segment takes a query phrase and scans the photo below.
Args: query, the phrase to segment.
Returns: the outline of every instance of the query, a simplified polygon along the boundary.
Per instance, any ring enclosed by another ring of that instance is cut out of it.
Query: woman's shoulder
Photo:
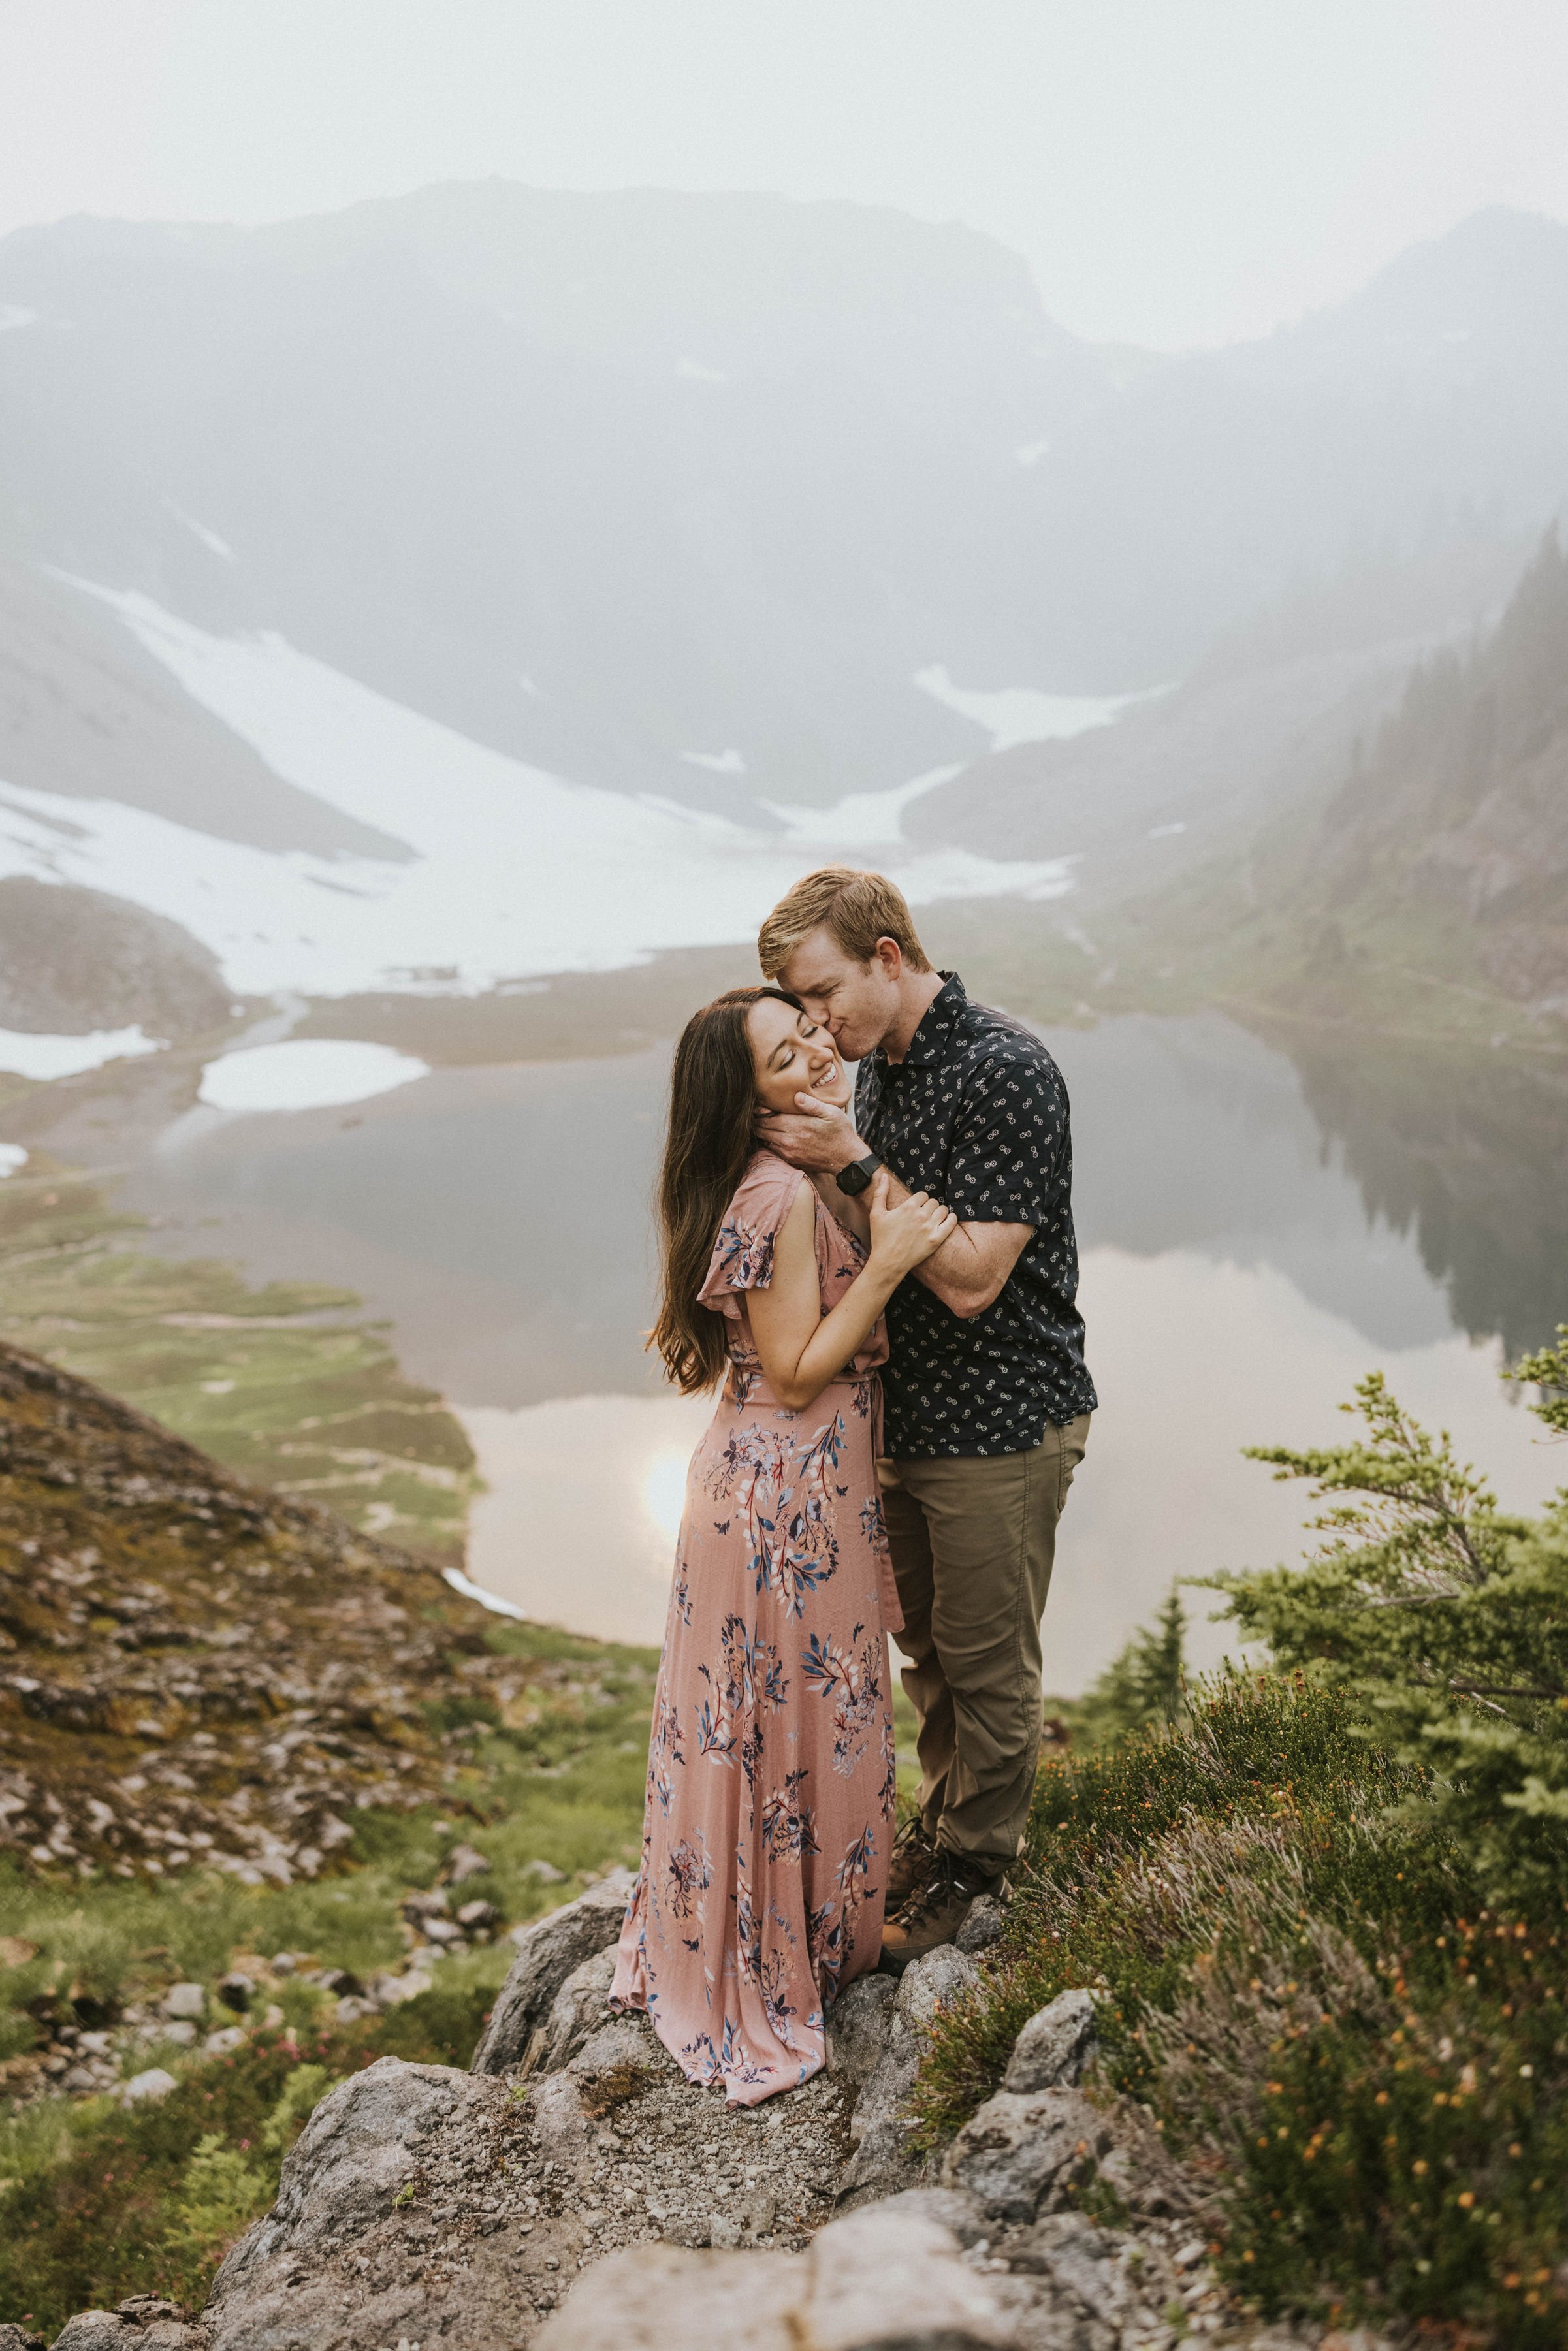
[[[771,1152],[758,1151],[753,1157],[725,1213],[700,1298],[706,1303],[722,1303],[729,1292],[768,1286],[772,1279],[777,1239],[807,1178]]]
[[[802,1173],[768,1148],[761,1147],[751,1156],[733,1201],[772,1205],[776,1215],[782,1215],[793,1202],[800,1186],[809,1182]]]

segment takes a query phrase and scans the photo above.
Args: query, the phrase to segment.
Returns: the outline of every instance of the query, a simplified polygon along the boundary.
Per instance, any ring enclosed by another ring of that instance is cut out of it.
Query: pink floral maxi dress
[[[770,1154],[758,1153],[729,1207],[699,1298],[729,1319],[730,1373],[690,1468],[654,1709],[641,1867],[620,1940],[611,2006],[646,2010],[661,2039],[695,2083],[723,2082],[730,2104],[754,2105],[813,2075],[824,2064],[823,2009],[880,1955],[885,1867],[895,1813],[895,1764],[885,1632],[900,1625],[873,1460],[879,1366],[888,1353],[882,1322],[844,1373],[803,1412],[780,1406],[766,1384],[751,1334],[745,1293],[769,1282],[777,1235],[804,1176]],[[817,1201],[814,1242],[824,1314],[864,1264],[862,1245]]]

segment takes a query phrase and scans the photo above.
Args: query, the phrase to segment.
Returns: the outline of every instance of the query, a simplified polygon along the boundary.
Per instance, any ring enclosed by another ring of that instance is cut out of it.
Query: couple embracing
[[[748,2105],[811,2077],[824,2064],[824,2011],[855,1977],[880,1965],[895,1970],[954,1937],[976,1896],[997,1889],[1020,1850],[1041,1742],[1041,1625],[1061,1512],[1095,1407],[1077,1310],[1068,1099],[1054,1061],[1029,1030],[967,998],[958,977],[931,969],[901,893],[882,875],[829,867],[799,882],[762,925],[758,948],[768,985],[731,991],[694,1016],[676,1048],[661,1194],[664,1295],[653,1341],[682,1393],[720,1392],[689,1469],[651,1740],[642,1863],[620,1943],[611,2005],[644,2011],[689,2077]],[[918,1719],[919,1811],[898,1831],[887,1635],[904,1652],[903,1685]]]

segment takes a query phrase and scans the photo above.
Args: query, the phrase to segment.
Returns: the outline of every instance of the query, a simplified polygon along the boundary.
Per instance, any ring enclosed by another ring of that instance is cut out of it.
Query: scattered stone
[[[47,2351],[46,2340],[42,2335],[35,2334],[16,2324],[0,2324],[0,2351]],[[22,1964],[19,1962],[5,1962],[8,1964]]]
[[[193,2046],[197,2037],[198,2027],[196,2023],[183,2019],[180,2019],[162,2026],[150,2036],[155,2042],[172,2043],[177,2045],[188,2047]]]
[[[476,1876],[488,1875],[491,1868],[490,1861],[469,1844],[458,1843],[449,1853],[441,1874],[445,1882],[453,1886],[459,1886]]]
[[[458,1926],[470,1935],[491,1932],[502,1923],[502,1914],[496,1905],[486,1900],[476,1899],[461,1906],[455,1915]]]
[[[215,2030],[206,2035],[203,2043],[204,2053],[208,2055],[225,2054],[244,2045],[246,2035],[244,2028],[235,2025]]]
[[[942,2168],[943,2184],[969,2189],[988,2212],[1008,2220],[1030,2220],[1041,2208],[1051,2209],[1070,2181],[1082,2176],[1111,2144],[1103,2116],[1077,2090],[1060,2087],[1028,2095],[999,2092],[979,2108],[948,2150]]]
[[[1006,1927],[1006,1907],[997,1896],[979,1895],[973,1902],[955,1938],[956,1948],[967,1955],[973,1955],[991,1947],[1000,1940]]]
[[[543,1858],[535,1857],[524,1865],[520,1874],[524,1878],[531,1878],[540,1884],[554,1885],[566,1883],[566,1874]]]
[[[448,1896],[442,1887],[413,1893],[405,1897],[401,1906],[402,1917],[419,1930],[428,1933],[430,1919],[446,1917],[450,1907]]]
[[[316,1987],[340,1999],[347,1998],[355,1999],[362,1997],[364,1988],[360,1980],[350,1970],[329,1967],[313,1972],[308,1980]]]
[[[1025,2094],[1062,2085],[1076,2085],[1094,2049],[1096,2004],[1092,1994],[1083,1989],[1064,1991],[1028,2021],[1018,2036],[1002,2084],[1005,2092]]]
[[[121,2099],[128,2104],[161,2101],[177,2087],[176,2078],[162,2067],[152,2067],[141,2072],[126,2080],[122,2085],[120,2093]]]
[[[962,2247],[967,2248],[991,2234],[992,2226],[977,2199],[967,2190],[953,2188],[925,2187],[904,2190],[873,2208],[881,2211],[908,2217],[948,2231]]]
[[[516,1934],[517,1954],[493,2007],[491,2018],[471,2062],[475,2073],[497,2074],[512,2071],[526,2060],[534,2033],[542,2030],[561,1984],[580,1962],[617,1940],[633,1882],[630,1871],[617,1869],[578,1899]]]
[[[270,1963],[271,1971],[275,1976],[285,1977],[292,1975],[296,1970],[298,1962],[293,1953],[284,1950],[275,1954]]]
[[[161,2004],[162,2015],[171,2019],[200,2022],[204,2018],[206,2011],[206,1994],[204,1986],[196,1982],[187,1981],[174,1984],[164,1996]]]

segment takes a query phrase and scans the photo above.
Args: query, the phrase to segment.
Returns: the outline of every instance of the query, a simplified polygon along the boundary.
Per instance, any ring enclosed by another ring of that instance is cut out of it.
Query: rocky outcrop
[[[760,2108],[733,2107],[691,2084],[643,2016],[606,2014],[609,1968],[630,1881],[623,1872],[527,1930],[471,2072],[384,2059],[340,2085],[317,2108],[285,2164],[276,2206],[229,2253],[201,2319],[148,2300],[72,2318],[55,2351],[660,2351],[691,2343],[709,2351],[1170,2351],[1189,2324],[1229,2345],[1280,2351],[1317,2339],[1249,2328],[1209,2273],[1204,2213],[1145,2116],[1125,2101],[1096,2105],[1075,2082],[1092,2055],[1094,2001],[1084,1991],[1061,1994],[1019,2034],[1005,2087],[979,2109],[938,2166],[912,2148],[906,2104],[931,2021],[980,1980],[977,1960],[948,1947],[892,1978],[859,1980],[828,2014],[828,2070]],[[1094,2179],[1113,2186],[1130,2225],[1108,2229],[1088,2217],[1076,2198]],[[0,2335],[0,2351],[38,2351],[36,2343]]]
[[[492,2009],[488,2024],[473,2057],[472,2069],[476,2074],[500,2074],[530,2065],[539,2055],[558,1995],[574,1972],[617,1940],[633,1881],[629,1871],[613,1871],[585,1896],[551,1914],[517,1935],[517,1954]],[[570,2029],[563,2017],[559,2053],[549,2056],[551,2064],[565,2063]]]

